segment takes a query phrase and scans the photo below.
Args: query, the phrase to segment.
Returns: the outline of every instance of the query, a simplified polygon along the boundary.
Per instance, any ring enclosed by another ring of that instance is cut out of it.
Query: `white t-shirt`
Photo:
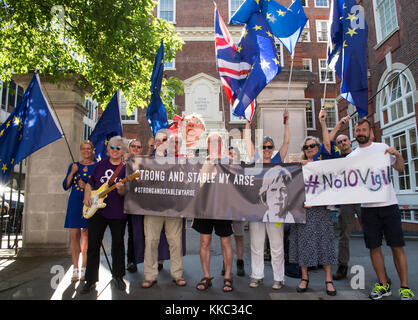
[[[389,147],[386,143],[377,143],[373,142],[370,146],[363,148],[359,147],[350,153],[347,157],[352,157],[361,156],[373,153],[379,153],[383,156],[385,152]],[[384,202],[373,203],[361,204],[362,207],[381,207],[393,205],[398,203],[393,185],[391,183],[390,190],[390,197],[388,201]],[[396,162],[396,156],[391,155],[390,160],[391,158],[391,166]]]

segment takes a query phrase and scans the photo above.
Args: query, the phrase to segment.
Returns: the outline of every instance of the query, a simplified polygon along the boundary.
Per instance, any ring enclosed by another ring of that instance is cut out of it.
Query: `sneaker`
[[[402,287],[402,288],[399,289],[399,293],[401,300],[413,300],[414,295],[411,289]]]
[[[272,289],[277,290],[282,289],[284,286],[284,282],[282,281],[274,281],[274,283],[272,287]]]
[[[256,279],[252,278],[249,284],[249,285],[251,288],[255,288],[259,287],[259,285],[264,281],[261,279]]]
[[[375,300],[381,299],[382,297],[391,296],[392,294],[390,287],[390,286],[388,283],[385,287],[384,285],[380,283],[376,283],[374,288],[371,293],[370,292],[369,298]]]

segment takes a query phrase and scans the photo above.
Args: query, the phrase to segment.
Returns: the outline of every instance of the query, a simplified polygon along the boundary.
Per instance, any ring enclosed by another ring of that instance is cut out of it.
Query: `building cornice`
[[[198,41],[214,41],[215,35],[213,27],[175,27],[175,33],[182,38],[185,42]],[[228,26],[228,29],[232,38],[235,43],[238,43],[241,36],[242,30],[242,26]]]

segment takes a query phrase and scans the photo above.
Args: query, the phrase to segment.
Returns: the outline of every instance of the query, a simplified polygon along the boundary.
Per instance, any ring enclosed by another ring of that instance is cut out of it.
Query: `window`
[[[298,41],[299,42],[309,42],[311,41],[310,37],[310,33],[309,20],[308,20],[302,32]]]
[[[331,70],[329,70],[326,59],[319,59],[319,67],[320,83],[326,83],[324,82],[331,83],[335,83],[335,72]],[[326,78],[327,76],[327,80]]]
[[[417,223],[418,221],[418,212],[414,210],[406,209],[400,209],[401,219],[402,221],[407,222],[413,222]]]
[[[137,109],[135,109],[132,113],[128,115],[128,112],[126,108],[127,100],[123,95],[124,94],[120,94],[120,111],[121,119],[122,123],[138,123],[137,118]]]
[[[85,104],[84,105],[87,110],[87,114],[84,116],[83,121],[84,124],[83,129],[83,140],[87,140],[94,129],[95,126],[98,120],[98,103],[94,100],[90,99],[92,98],[87,97],[85,100]]]
[[[23,88],[19,86],[12,80],[11,81],[7,83],[2,83],[4,82],[0,81],[0,109],[1,109],[10,114],[13,110],[18,104],[22,98],[24,93],[24,92]]]
[[[349,126],[349,137],[351,141],[355,140],[354,132],[355,128],[355,126],[359,120],[359,115],[360,114],[356,113],[354,115],[350,117]]]
[[[315,0],[315,7],[328,7],[328,0]]]
[[[328,21],[326,20],[316,20],[316,28],[317,38],[317,42],[328,42]]]
[[[376,28],[377,42],[379,43],[389,36],[393,31],[397,30],[398,26],[396,7],[394,0],[374,0],[375,16]]]
[[[302,6],[304,7],[308,7],[308,0],[301,0]]]
[[[275,43],[279,60],[280,62],[281,67],[285,66],[284,65],[284,60],[283,49],[283,45],[276,37],[275,39]]]
[[[303,66],[303,70],[306,71],[312,72],[312,59],[308,58],[303,58],[302,60]]]
[[[404,158],[405,170],[404,172],[399,172],[392,169],[395,190],[400,191],[413,192],[417,191],[418,171],[418,159],[417,136],[417,132],[415,124],[414,122],[412,126],[383,137],[383,141],[387,144],[394,147],[402,156]]]
[[[310,130],[314,130],[315,128],[315,119],[314,115],[315,115],[314,105],[314,101],[315,100],[311,99],[307,101],[305,107],[305,112],[307,129]]]
[[[398,122],[414,114],[414,96],[411,84],[405,74],[398,75],[400,74],[396,72],[388,76],[386,81],[382,84],[382,88],[386,84],[390,83],[379,95],[377,102],[380,106],[381,127],[386,127],[394,122]]]
[[[229,0],[229,15],[230,13],[229,19],[231,18],[241,5],[244,1],[245,0]]]
[[[175,59],[170,60],[172,61],[165,61],[164,64],[164,69],[167,70],[175,70]]]
[[[158,4],[158,18],[161,18],[170,22],[174,23],[176,22],[175,18],[176,13],[175,10],[176,4],[175,0],[160,0]]]
[[[325,106],[327,114],[326,120],[326,124],[329,130],[335,127],[338,121],[337,108],[336,100],[332,99],[321,99],[321,102],[323,106]]]

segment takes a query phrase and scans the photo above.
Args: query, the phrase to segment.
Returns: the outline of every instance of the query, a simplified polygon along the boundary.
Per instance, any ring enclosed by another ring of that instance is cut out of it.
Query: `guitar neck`
[[[116,184],[113,185],[101,193],[100,193],[99,197],[101,198],[105,197],[105,196],[116,188]],[[117,181],[123,184],[127,181],[127,178],[124,178],[124,179]]]

